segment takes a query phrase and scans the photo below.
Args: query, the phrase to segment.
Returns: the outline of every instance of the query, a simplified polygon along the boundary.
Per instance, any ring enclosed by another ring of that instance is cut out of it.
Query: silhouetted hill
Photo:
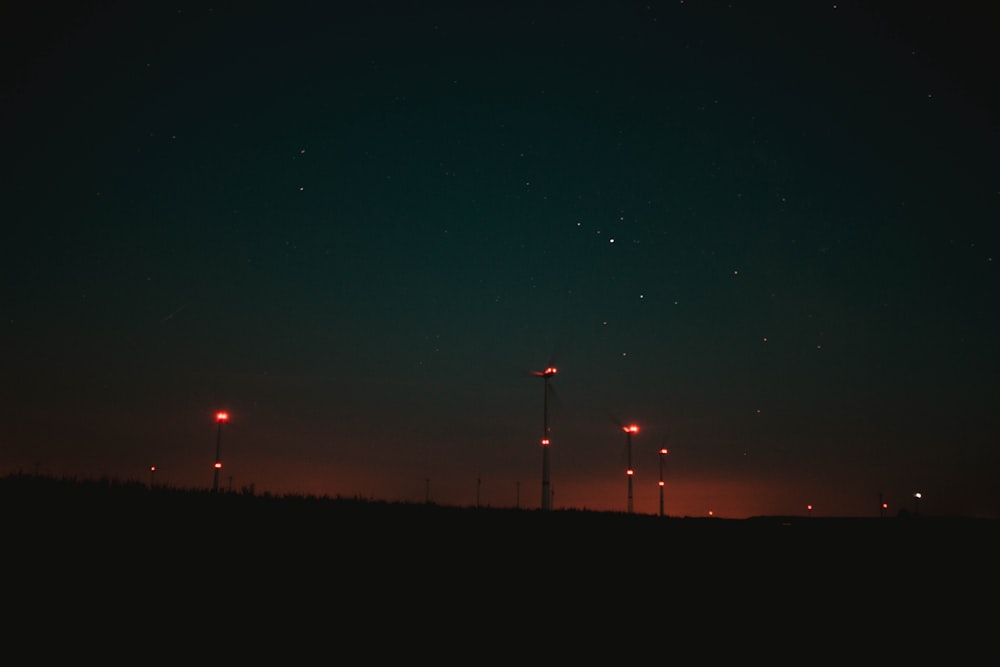
[[[444,550],[466,551],[485,562],[505,552],[591,559],[596,551],[613,561],[626,553],[694,558],[699,562],[724,555],[819,558],[836,552],[845,557],[865,555],[874,567],[880,554],[888,557],[937,552],[942,548],[994,554],[1000,521],[978,519],[917,517],[877,518],[757,517],[746,519],[686,518],[576,510],[551,511],[443,506],[432,504],[386,502],[363,499],[215,492],[150,486],[132,481],[62,479],[14,474],[0,480],[0,497],[7,511],[9,535],[33,536],[37,545],[62,538],[96,546],[118,544],[154,544],[166,549],[195,544],[207,550],[241,553],[245,557],[274,550],[281,557],[291,549],[334,544],[343,551],[379,556],[385,544],[396,557],[415,559]]]
[[[397,631],[426,643],[459,627],[465,640],[523,655],[557,627],[578,652],[587,639],[571,628],[631,619],[650,607],[683,626],[705,623],[721,631],[794,629],[803,634],[816,624],[856,634],[859,621],[877,625],[918,615],[938,633],[979,628],[985,638],[990,617],[978,611],[1000,591],[996,571],[998,522],[967,519],[844,519],[761,517],[743,520],[674,518],[597,512],[462,508],[338,498],[281,497],[148,487],[143,484],[11,476],[0,480],[8,608],[18,612],[7,628],[9,637],[42,628],[137,634],[156,644],[165,634],[193,646],[192,636],[213,632],[240,637],[240,647],[277,636],[296,637],[311,627],[310,646],[332,631],[340,642],[358,641],[376,625],[388,643],[378,651],[403,651],[391,638]]]

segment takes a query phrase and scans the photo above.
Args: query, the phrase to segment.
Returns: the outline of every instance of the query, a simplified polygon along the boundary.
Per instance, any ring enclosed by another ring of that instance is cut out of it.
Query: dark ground
[[[995,631],[999,521],[914,516],[886,518],[763,517],[741,520],[663,517],[575,511],[508,510],[383,503],[368,500],[262,496],[155,488],[140,484],[11,476],[0,480],[0,497],[6,522],[3,547],[8,608],[19,611],[8,630],[101,626],[104,632],[181,633],[239,632],[226,640],[235,650],[321,625],[344,641],[356,641],[374,625],[448,651],[458,650],[444,636],[454,627],[495,643],[494,651],[514,650],[502,636],[519,643],[565,632],[566,650],[580,651],[584,640],[608,640],[607,632],[633,633],[650,623],[666,638],[689,631],[720,632],[741,629],[781,633],[872,633],[884,641],[898,632],[914,633],[940,651],[945,640],[955,659]],[[369,648],[383,657],[403,648],[389,639]]]

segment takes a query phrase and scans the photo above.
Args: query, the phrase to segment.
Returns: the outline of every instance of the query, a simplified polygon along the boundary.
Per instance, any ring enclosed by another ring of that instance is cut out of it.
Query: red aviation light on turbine
[[[628,433],[637,433],[639,432],[639,428],[637,425],[633,424],[632,425],[624,426],[622,430]]]
[[[228,412],[222,411],[216,413],[216,421],[220,423],[228,422],[229,416]]]
[[[214,468],[217,469],[221,469],[222,467],[222,466],[221,462],[217,462],[214,464]]]
[[[664,487],[665,486],[665,482],[662,480],[661,479],[658,483],[659,488],[660,487]]]
[[[662,448],[658,451],[660,455],[664,455],[668,454],[668,450],[666,448]]]
[[[543,446],[547,446],[550,444],[550,440],[548,438],[544,438],[540,441]]]
[[[626,471],[627,476],[631,476],[634,475],[634,470],[630,468]]]

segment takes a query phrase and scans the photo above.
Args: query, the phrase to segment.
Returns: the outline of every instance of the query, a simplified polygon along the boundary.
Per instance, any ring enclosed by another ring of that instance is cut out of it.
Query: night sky
[[[0,472],[135,480],[179,487],[212,488],[219,409],[231,414],[220,439],[224,489],[532,509],[541,507],[544,381],[533,374],[554,365],[549,408],[552,508],[626,511],[630,422],[635,512],[657,514],[662,463],[666,515],[740,517],[768,514],[877,517],[881,496],[889,512],[1000,517],[997,329],[1000,199],[1000,104],[995,74],[997,25],[983,3],[833,2],[388,2],[365,3],[28,3],[3,9],[3,240],[0,246]]]

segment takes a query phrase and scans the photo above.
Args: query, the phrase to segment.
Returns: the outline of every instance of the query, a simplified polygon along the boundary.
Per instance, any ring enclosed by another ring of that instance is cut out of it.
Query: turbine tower
[[[543,451],[542,470],[541,508],[546,511],[551,509],[551,495],[549,448],[550,445],[548,415],[549,379],[558,372],[555,367],[549,366],[543,371],[534,373],[535,377],[543,377],[543,436],[541,442]]]
[[[665,485],[663,473],[663,462],[664,458],[668,453],[668,449],[664,447],[659,450],[659,483],[658,481],[659,489],[659,516],[664,517],[664,487]]]
[[[631,446],[631,436],[639,431],[639,427],[634,424],[623,426],[627,439],[627,468],[626,472],[628,483],[628,500],[627,510],[630,515],[633,511],[633,481],[634,471],[632,467]]]
[[[218,426],[217,432],[216,453],[214,467],[214,471],[213,492],[218,492],[219,482],[219,473],[222,467],[221,458],[221,444],[222,428],[223,424],[227,422],[229,418],[229,414],[225,411],[221,411],[216,414],[216,419]]]

